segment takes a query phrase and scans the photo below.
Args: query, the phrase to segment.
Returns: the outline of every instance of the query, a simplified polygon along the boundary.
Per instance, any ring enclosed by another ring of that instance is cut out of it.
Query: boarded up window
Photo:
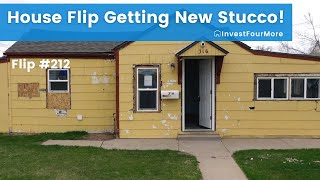
[[[71,109],[71,97],[70,93],[48,93],[47,96],[47,108],[50,109]]]
[[[30,97],[28,98],[36,97],[40,97],[39,87],[39,83],[19,83],[18,86],[18,97]]]

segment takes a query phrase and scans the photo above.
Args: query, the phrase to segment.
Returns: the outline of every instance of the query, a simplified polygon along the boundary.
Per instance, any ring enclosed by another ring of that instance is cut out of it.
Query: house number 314
[[[198,52],[198,54],[208,54],[208,49],[199,49]]]

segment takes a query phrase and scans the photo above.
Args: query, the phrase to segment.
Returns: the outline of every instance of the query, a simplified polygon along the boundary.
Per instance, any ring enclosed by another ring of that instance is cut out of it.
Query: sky
[[[1,0],[3,4],[6,3],[10,4],[15,3],[75,3],[87,3],[85,4],[94,3],[125,3],[129,4],[140,3],[191,3],[199,4],[202,3],[235,3],[233,4],[240,3],[272,3],[276,4],[283,3],[288,3],[292,4],[293,8],[293,32],[299,31],[301,32],[308,31],[308,30],[304,21],[304,17],[307,13],[311,13],[313,17],[315,23],[320,29],[320,14],[319,7],[317,1],[313,0],[258,0],[260,1],[254,0],[122,0],[120,1],[108,0],[52,0]],[[264,42],[258,41],[260,42],[244,42],[253,48],[255,48],[258,46],[264,46],[266,47],[271,46],[274,52],[278,50],[279,42]],[[0,55],[9,47],[14,43],[13,41],[9,42],[10,41],[0,41]],[[295,34],[293,37],[293,43],[297,42],[297,38]]]

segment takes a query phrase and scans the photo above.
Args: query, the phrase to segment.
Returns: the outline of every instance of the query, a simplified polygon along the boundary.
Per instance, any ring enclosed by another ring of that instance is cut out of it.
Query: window
[[[257,99],[288,99],[288,78],[268,78],[262,77],[264,78],[257,78]]]
[[[137,112],[155,112],[159,111],[159,68],[157,67],[142,67],[142,66],[136,68],[136,81],[137,79],[136,86],[136,108]]]
[[[58,93],[62,93],[69,92],[69,69],[48,69],[48,92]]]
[[[309,99],[318,99],[319,97],[319,78],[306,78],[306,98]]]
[[[285,98],[286,99],[288,98],[287,94],[288,90],[287,87],[288,89],[288,79],[274,79],[274,87],[273,92],[274,92],[273,94],[275,99],[281,99]]]
[[[271,98],[272,88],[271,83],[272,79],[258,79],[258,98]]]
[[[305,90],[304,91],[305,86],[304,83],[305,79],[303,78],[291,78],[291,98],[293,99],[297,98],[295,99],[301,99],[301,98],[303,99],[304,98],[304,94]]]
[[[256,79],[257,83],[256,90],[256,94],[257,100],[320,100],[320,75],[314,74],[278,74],[271,78],[270,74],[258,74]]]
[[[291,98],[294,99],[320,99],[320,88],[319,84],[320,78],[313,77],[309,77],[307,78],[291,78]]]

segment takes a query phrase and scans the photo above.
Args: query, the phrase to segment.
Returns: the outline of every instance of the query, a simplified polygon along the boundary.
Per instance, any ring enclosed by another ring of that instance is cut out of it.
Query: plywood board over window
[[[71,95],[68,93],[48,93],[47,96],[47,108],[50,109],[71,109]]]
[[[40,97],[39,87],[39,83],[19,83],[18,86],[18,97],[30,97],[28,98],[36,97]]]
[[[47,108],[50,109],[71,109],[71,104],[70,83],[70,70],[68,69],[48,69],[47,72]]]

